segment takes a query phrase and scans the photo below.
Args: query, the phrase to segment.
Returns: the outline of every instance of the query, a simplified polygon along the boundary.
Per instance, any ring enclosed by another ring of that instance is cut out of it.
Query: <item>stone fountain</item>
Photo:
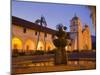
[[[61,24],[60,24],[58,25],[57,26],[57,31],[55,35],[56,36],[53,40],[53,42],[56,48],[55,57],[55,65],[58,65],[67,64],[67,53],[65,49],[65,48],[67,45],[67,41],[66,37],[67,33],[65,30],[68,28],[66,27]]]

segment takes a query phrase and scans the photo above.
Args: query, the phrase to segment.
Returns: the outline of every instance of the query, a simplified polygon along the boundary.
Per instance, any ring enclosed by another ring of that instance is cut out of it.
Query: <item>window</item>
[[[45,37],[47,37],[47,35],[48,34],[44,33]]]
[[[52,35],[52,38],[54,38],[54,35]]]
[[[26,33],[26,28],[24,28],[23,31],[23,33]]]
[[[35,35],[37,35],[37,31],[36,30]]]

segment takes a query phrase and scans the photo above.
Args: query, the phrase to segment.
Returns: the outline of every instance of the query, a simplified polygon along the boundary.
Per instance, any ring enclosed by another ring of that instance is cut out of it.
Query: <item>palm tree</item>
[[[45,27],[46,29],[47,24],[45,19],[42,15],[41,18],[36,20],[35,23],[41,26],[40,29],[37,40],[36,51],[38,46],[38,45],[40,37],[40,33],[42,29],[42,27]],[[45,33],[44,38],[44,47],[46,50],[46,43],[45,36],[46,38],[45,34],[46,36],[46,31],[44,30]]]
[[[88,6],[88,8],[90,11],[90,17],[92,20],[92,22],[94,26],[95,32],[96,30],[96,6]]]

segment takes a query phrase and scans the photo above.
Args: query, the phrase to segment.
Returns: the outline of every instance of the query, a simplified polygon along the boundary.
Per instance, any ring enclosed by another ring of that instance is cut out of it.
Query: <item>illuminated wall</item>
[[[51,34],[47,34],[47,38],[46,36],[45,41],[44,43],[44,33],[42,32],[40,32],[39,43],[38,40],[37,41],[38,38],[38,31],[33,30],[31,29],[26,29],[26,32],[22,31],[24,30],[24,28],[19,26],[13,25],[12,28],[12,36],[13,34],[12,41],[12,49],[14,49],[14,43],[17,43],[18,44],[17,49],[22,49],[23,51],[36,50],[37,49],[38,50],[42,50],[46,49],[46,51],[54,49],[55,47],[52,42],[52,38],[51,40],[52,36]],[[14,38],[14,37],[18,37],[19,38]],[[37,36],[35,33],[37,32]],[[38,42],[38,44],[37,46],[37,42]],[[46,46],[45,44],[46,41]],[[15,46],[16,48],[16,45]]]

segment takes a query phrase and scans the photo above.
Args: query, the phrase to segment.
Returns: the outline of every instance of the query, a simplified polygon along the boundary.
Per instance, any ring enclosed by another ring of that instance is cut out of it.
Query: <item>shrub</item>
[[[36,50],[34,53],[34,55],[43,55],[45,52],[42,50]]]

